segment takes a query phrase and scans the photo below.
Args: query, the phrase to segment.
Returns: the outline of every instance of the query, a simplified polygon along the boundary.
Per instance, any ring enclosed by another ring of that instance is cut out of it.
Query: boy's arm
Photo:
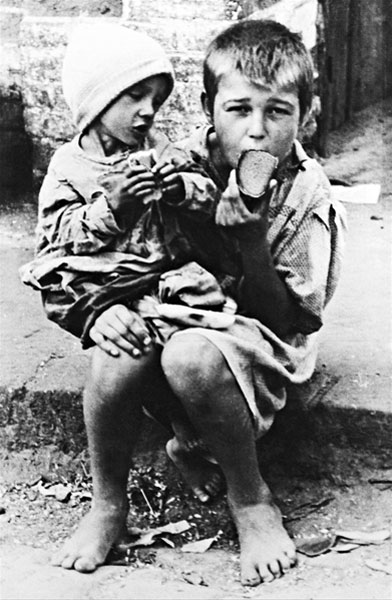
[[[284,282],[280,277],[275,268],[267,239],[268,223],[267,215],[268,205],[262,211],[257,214],[250,213],[241,199],[235,179],[235,172],[231,173],[227,190],[223,194],[217,209],[216,223],[231,232],[238,242],[242,259],[243,277],[241,292],[241,299],[243,307],[248,315],[261,321],[279,336],[284,336],[291,330],[297,316],[297,305]]]
[[[214,214],[220,192],[215,184],[200,165],[196,163],[184,150],[176,148],[170,148],[170,155],[164,155],[154,169],[162,179],[163,197],[163,201],[198,219],[206,219]]]

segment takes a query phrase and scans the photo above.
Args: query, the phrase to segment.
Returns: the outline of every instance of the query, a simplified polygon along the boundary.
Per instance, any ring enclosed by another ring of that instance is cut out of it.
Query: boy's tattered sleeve
[[[39,255],[41,250],[50,248],[51,253],[58,251],[62,254],[91,254],[108,247],[120,230],[106,200],[103,190],[97,190],[90,199],[83,198],[65,177],[57,171],[55,165],[51,165],[42,185],[39,197],[38,246],[37,250]]]
[[[172,162],[178,166],[178,171],[180,175],[184,186],[185,196],[181,202],[173,202],[177,207],[199,218],[207,218],[214,214],[216,206],[221,194],[217,186],[209,176],[201,163],[196,161],[190,152],[185,149],[178,146],[171,146],[169,152],[168,157]]]
[[[297,318],[294,326],[297,331],[307,334],[319,330],[323,323],[323,313],[336,288],[341,268],[346,225],[344,207],[326,200],[317,204],[304,214],[300,220],[292,219],[286,231],[286,239],[280,251],[276,257],[276,269],[285,282],[290,293],[297,302],[298,310]]]

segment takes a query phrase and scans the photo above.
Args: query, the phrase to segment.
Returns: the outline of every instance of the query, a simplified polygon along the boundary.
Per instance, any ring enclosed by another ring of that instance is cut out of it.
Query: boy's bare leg
[[[295,546],[283,526],[280,511],[274,502],[270,491],[259,472],[253,428],[250,416],[242,395],[223,357],[217,348],[206,339],[192,332],[173,337],[163,352],[162,359],[163,370],[172,389],[181,400],[191,420],[221,467],[227,481],[229,505],[237,527],[241,549],[241,580],[244,585],[256,585],[264,581],[270,581],[286,572],[296,561]]]
[[[52,564],[69,569],[73,568],[82,572],[89,572],[94,570],[105,561],[111,547],[125,531],[128,510],[127,493],[127,485],[132,451],[139,431],[141,415],[141,403],[145,382],[152,370],[160,367],[154,351],[145,356],[135,359],[124,353],[114,359],[98,348],[94,349],[90,377],[85,389],[84,400],[84,414],[87,433],[93,483],[93,500],[91,510],[81,521],[77,530],[53,559]]]

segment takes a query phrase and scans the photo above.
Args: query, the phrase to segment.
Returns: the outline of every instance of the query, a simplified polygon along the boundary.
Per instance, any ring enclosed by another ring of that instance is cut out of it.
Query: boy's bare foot
[[[67,569],[74,569],[81,572],[91,572],[104,563],[111,548],[124,532],[127,511],[112,507],[110,509],[93,507],[89,513],[81,520],[77,530],[58,553],[54,557],[51,564],[55,566],[60,566]]]
[[[223,476],[218,466],[205,459],[200,453],[200,449],[186,446],[182,445],[175,437],[167,442],[166,449],[168,455],[179,470],[197,498],[204,503],[208,502],[220,492],[223,486]]]
[[[236,506],[234,502],[229,501],[230,506],[237,529],[241,548],[241,581],[243,585],[255,586],[263,582],[269,582],[281,576],[296,564],[296,553],[295,546],[283,526],[281,514],[277,506],[271,501],[249,506]]]

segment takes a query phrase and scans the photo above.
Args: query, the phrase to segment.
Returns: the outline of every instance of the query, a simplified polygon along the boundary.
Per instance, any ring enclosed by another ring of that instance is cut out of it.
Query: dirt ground
[[[391,566],[392,551],[390,539],[368,545],[361,544],[351,550],[336,547],[316,557],[299,554],[299,566],[280,580],[254,588],[242,588],[239,582],[238,547],[234,529],[223,497],[208,507],[198,505],[184,487],[163,454],[159,465],[154,468],[136,465],[131,474],[128,490],[132,505],[129,524],[144,529],[185,521],[189,527],[182,533],[161,535],[155,544],[112,553],[106,566],[89,576],[50,567],[49,557],[89,508],[91,484],[86,455],[72,457],[61,454],[53,446],[43,449],[31,449],[12,455],[3,455],[0,485],[0,531],[2,573],[0,583],[0,597],[4,599],[127,598],[172,598],[184,600],[194,598],[337,599],[390,599],[392,595],[392,576],[383,570]],[[323,476],[311,479],[303,473],[290,472],[276,468],[265,473],[284,515],[287,528],[297,542],[304,538],[314,539],[340,529],[392,530],[392,465],[381,461],[377,463],[362,456],[355,472],[345,466],[343,456],[339,473],[325,472]],[[392,172],[390,166],[392,143],[392,110],[386,101],[362,111],[351,124],[330,136],[331,157],[321,160],[329,176],[352,183],[382,183],[383,194],[375,213],[392,202]],[[32,214],[35,207],[19,212],[3,207],[1,235],[23,236],[26,228],[30,236],[33,228]],[[182,550],[187,542],[215,538],[210,549],[202,553],[187,553]]]

